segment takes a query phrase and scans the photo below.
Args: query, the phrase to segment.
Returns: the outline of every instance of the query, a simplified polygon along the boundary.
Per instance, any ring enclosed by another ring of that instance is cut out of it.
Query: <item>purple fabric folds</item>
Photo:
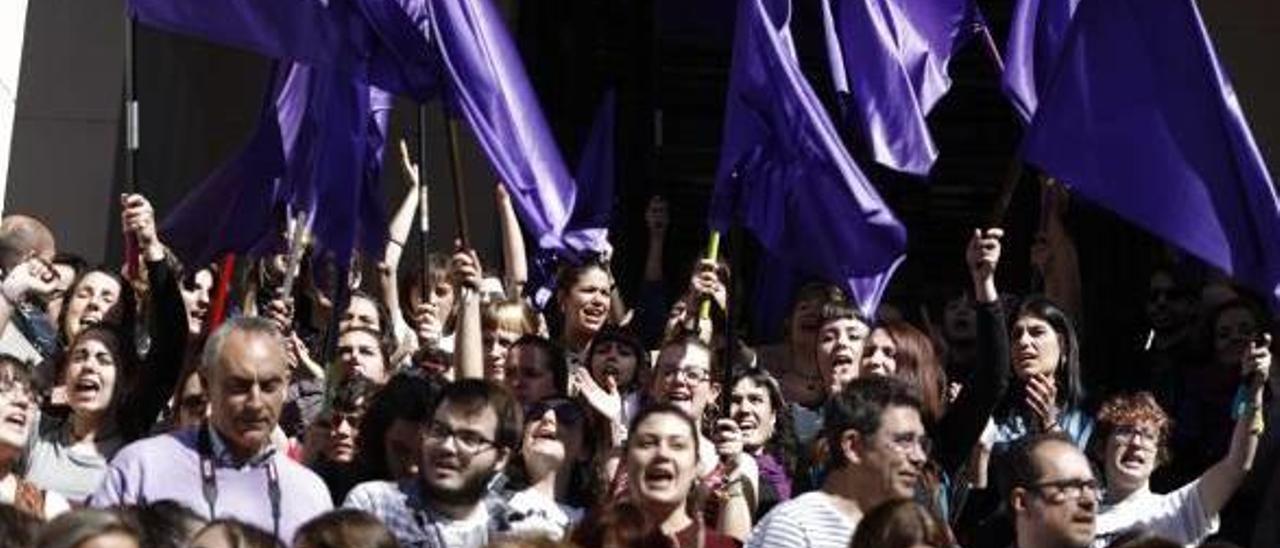
[[[789,0],[742,0],[739,6],[720,161],[711,209],[711,226],[724,232],[735,220],[749,229],[769,252],[798,269],[846,288],[866,314],[875,310],[892,275],[905,256],[906,231],[850,157],[820,102],[798,67],[789,28],[790,6]]]
[[[611,252],[611,246],[608,239],[613,203],[615,180],[615,149],[614,140],[616,109],[616,93],[610,89],[602,99],[581,152],[575,178],[578,190],[575,205],[565,232],[564,240],[567,250],[578,256],[599,255]]]
[[[1078,7],[1054,76],[1042,97],[1023,144],[1026,159],[1070,186],[1079,195],[1102,206],[1240,280],[1266,296],[1272,305],[1280,304],[1280,201],[1226,74],[1217,59],[1194,0],[1083,0]]]
[[[877,162],[896,170],[921,176],[927,176],[939,153],[924,119],[952,83],[946,69],[950,58],[982,25],[978,9],[972,0],[822,0],[827,47],[833,82],[842,101],[843,117],[870,147]]]
[[[278,74],[258,129],[243,152],[200,185],[165,221],[165,233],[183,259],[198,265],[224,252],[246,252],[276,240],[284,212],[310,211],[315,240],[344,266],[355,244],[372,256],[380,256],[387,232],[379,176],[392,94],[404,94],[422,102],[438,96],[469,125],[508,189],[522,222],[544,249],[563,249],[563,231],[573,207],[576,189],[549,131],[508,32],[489,0],[130,0],[131,12],[138,20],[160,28],[252,50],[278,60]],[[228,212],[210,223],[208,211]]]
[[[506,187],[526,230],[533,234],[542,249],[561,249],[564,227],[574,206],[575,186],[549,130],[516,50],[499,14],[487,0],[429,0],[430,38],[438,52],[446,87],[444,98],[450,107],[467,121]]]
[[[1072,17],[1080,0],[1019,0],[1015,7],[1011,24],[1005,56],[1005,71],[1001,78],[1003,90],[1024,122],[1030,121],[1036,109],[1040,95],[1048,83],[1062,48]]]

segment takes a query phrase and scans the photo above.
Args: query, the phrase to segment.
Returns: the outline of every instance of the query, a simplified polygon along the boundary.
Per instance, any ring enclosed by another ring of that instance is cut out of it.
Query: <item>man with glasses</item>
[[[1260,413],[1271,360],[1269,336],[1262,336],[1243,351],[1241,377],[1248,382],[1241,390],[1231,445],[1226,455],[1193,481],[1167,494],[1153,494],[1150,488],[1151,475],[1167,458],[1167,444],[1171,421],[1150,393],[1116,396],[1104,403],[1098,414],[1098,431],[1093,448],[1101,460],[1107,487],[1097,519],[1098,531],[1093,546],[1101,548],[1124,533],[1137,529],[1147,530],[1183,545],[1197,545],[1218,529],[1218,515],[1251,469],[1264,425]]]
[[[496,489],[493,484],[519,443],[522,432],[522,414],[517,403],[506,389],[494,383],[467,378],[450,384],[443,391],[428,424],[423,426],[419,477],[401,482],[366,482],[352,490],[344,505],[366,511],[378,517],[404,547],[477,548],[488,543],[492,532],[507,530],[506,511],[500,498],[492,495]]]
[[[886,501],[911,498],[916,491],[930,448],[920,416],[920,399],[911,386],[896,378],[873,376],[853,380],[829,398],[824,411],[823,432],[829,451],[825,477],[820,490],[807,493],[774,508],[754,530],[747,544],[748,548],[762,548],[774,546],[806,546],[812,548],[842,548],[848,545],[859,522],[867,512]]]
[[[1029,436],[1019,441],[1009,456],[1011,479],[1007,500],[1014,519],[1017,548],[1087,548],[1094,539],[1096,514],[1100,487],[1085,456],[1067,435],[1057,432]]]

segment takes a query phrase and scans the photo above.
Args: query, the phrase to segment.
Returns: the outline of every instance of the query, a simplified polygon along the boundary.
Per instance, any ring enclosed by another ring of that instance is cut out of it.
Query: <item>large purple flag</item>
[[[871,148],[876,161],[893,169],[921,176],[928,174],[938,154],[925,120],[926,116],[952,84],[946,69],[950,58],[981,26],[981,17],[973,0],[821,0],[833,82],[842,100],[843,117]]]
[[[562,233],[573,205],[575,189],[544,120],[521,63],[498,13],[483,0],[130,0],[134,15],[149,25],[249,49],[308,70],[307,84],[280,85],[265,118],[280,118],[262,125],[253,143],[274,143],[272,132],[282,133],[280,157],[265,158],[269,147],[254,145],[208,181],[166,224],[181,240],[182,227],[196,227],[217,196],[274,195],[274,207],[253,212],[311,211],[316,239],[343,258],[347,255],[338,246],[359,240],[368,253],[382,249],[385,227],[378,177],[391,92],[409,95],[423,102],[438,94],[467,121],[513,197],[519,217],[544,249],[562,249]],[[246,235],[231,243],[222,237],[279,221],[254,217],[234,227],[205,227],[214,241],[202,243],[184,259],[205,258],[209,250],[242,251]],[[249,181],[272,181],[278,188],[245,188]],[[278,165],[290,166],[277,182]]]
[[[577,190],[574,210],[565,230],[564,239],[567,250],[578,256],[605,254],[612,249],[608,239],[608,230],[612,214],[615,179],[615,153],[614,140],[616,109],[616,93],[611,90],[606,93],[597,109],[591,128],[581,152],[575,178]]]
[[[564,228],[574,207],[575,186],[549,130],[516,50],[501,17],[488,0],[429,0],[428,7],[433,46],[438,49],[443,76],[446,81],[445,99],[468,123],[507,188],[525,228],[537,238],[539,247],[546,249],[562,249]]]
[[[283,226],[280,221],[286,212],[307,212],[316,243],[343,266],[356,246],[377,257],[386,241],[385,211],[380,189],[381,148],[385,140],[385,109],[389,106],[387,93],[352,80],[340,72],[292,63],[277,63],[259,125],[246,148],[192,191],[166,218],[162,228],[166,240],[180,257],[192,264],[206,264],[225,252],[263,252],[280,243]]]
[[[739,6],[720,161],[711,210],[711,225],[724,232],[735,220],[745,225],[770,253],[793,266],[848,289],[865,313],[873,313],[892,275],[904,257],[907,232],[849,156],[824,109],[798,67],[789,28],[790,0],[742,0]]]
[[[1015,7],[1009,33],[1002,84],[1003,90],[1024,122],[1029,121],[1035,112],[1041,93],[1054,72],[1054,67],[1062,49],[1072,16],[1080,0],[1019,0]]]
[[[1079,6],[1054,75],[1033,118],[1024,142],[1025,159],[1068,184],[1075,192],[1228,273],[1266,295],[1273,305],[1280,304],[1280,201],[1227,76],[1219,63],[1193,0],[1084,0]]]

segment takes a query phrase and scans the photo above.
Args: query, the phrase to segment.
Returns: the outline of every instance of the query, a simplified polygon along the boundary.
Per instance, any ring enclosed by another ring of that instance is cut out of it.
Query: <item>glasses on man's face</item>
[[[1122,443],[1130,443],[1141,440],[1146,445],[1155,445],[1159,440],[1159,433],[1153,429],[1131,425],[1122,425],[1114,428],[1112,432],[1113,438]]]
[[[476,432],[465,430],[455,430],[445,424],[438,422],[433,422],[424,433],[425,441],[442,446],[450,437],[455,441],[458,452],[474,455],[494,447],[494,441]]]
[[[931,450],[931,440],[927,435],[912,433],[903,433],[891,436],[890,441],[890,445],[896,451],[901,454],[906,455],[910,454],[912,450],[918,449],[921,453],[927,457]]]
[[[1095,479],[1069,479],[1041,482],[1030,486],[1029,489],[1051,503],[1060,504],[1070,500],[1079,500],[1087,493],[1092,500],[1097,500],[1100,493],[1100,483]]]
[[[710,373],[706,368],[694,366],[687,366],[683,367],[671,367],[662,369],[661,374],[664,380],[674,380],[678,376],[682,376],[691,383],[697,384],[709,379]]]

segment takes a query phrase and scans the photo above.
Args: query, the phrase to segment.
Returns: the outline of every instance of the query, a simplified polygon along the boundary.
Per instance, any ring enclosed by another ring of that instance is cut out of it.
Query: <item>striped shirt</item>
[[[853,536],[857,523],[850,520],[832,504],[828,495],[820,491],[813,491],[802,495],[777,506],[756,526],[747,542],[747,548],[785,547],[804,548],[844,548],[848,546]]]

